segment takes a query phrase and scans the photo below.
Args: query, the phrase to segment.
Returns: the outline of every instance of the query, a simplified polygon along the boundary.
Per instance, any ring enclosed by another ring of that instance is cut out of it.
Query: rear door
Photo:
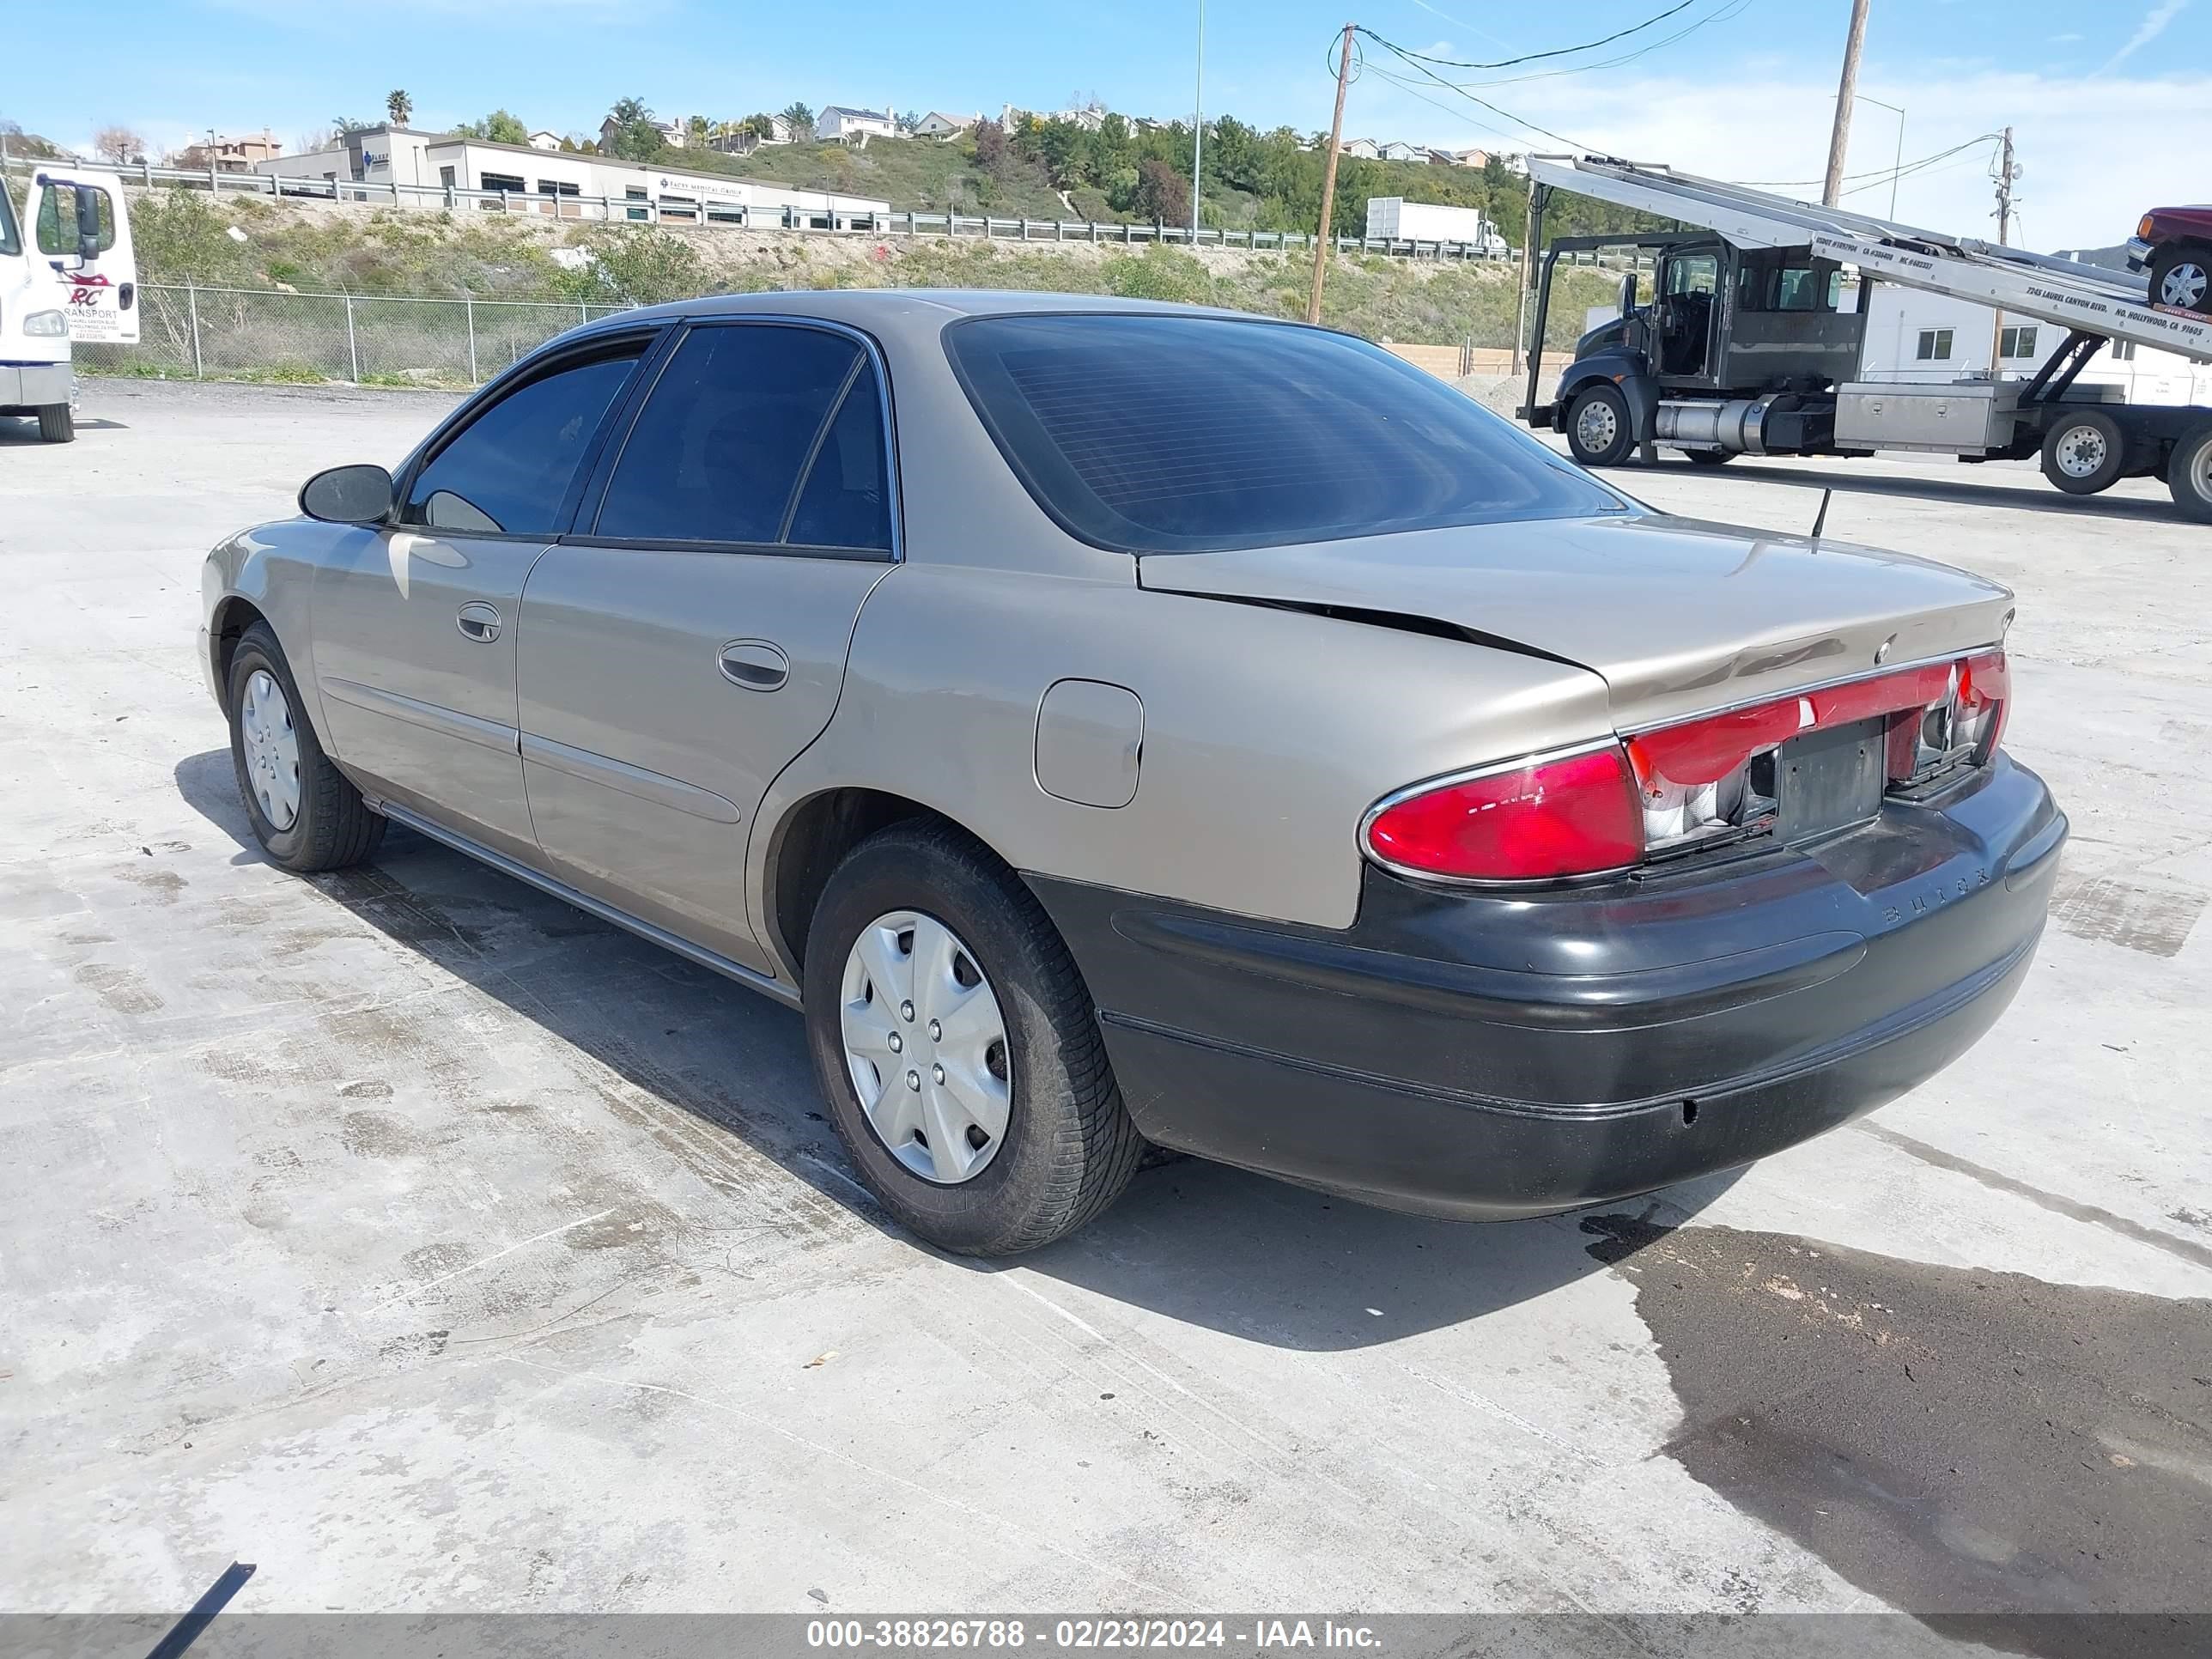
[[[125,194],[116,175],[96,170],[45,168],[36,174],[37,196],[33,210],[35,244],[42,262],[55,273],[71,340],[134,344],[141,338],[134,247]]]
[[[747,919],[742,876],[750,820],[770,781],[827,726],[840,692],[849,640],[862,602],[895,560],[893,475],[886,384],[872,345],[850,331],[785,320],[719,320],[692,325],[666,356],[627,436],[611,447],[575,531],[538,560],[524,592],[518,692],[523,766],[532,816],[548,869],[581,890],[752,969],[772,968]]]
[[[523,787],[516,721],[516,623],[524,581],[534,562],[568,524],[599,448],[651,337],[644,334],[598,340],[545,361],[474,410],[404,478],[396,524],[346,536],[317,571],[313,615],[316,682],[337,757],[374,789],[507,855],[534,860],[536,847]]]

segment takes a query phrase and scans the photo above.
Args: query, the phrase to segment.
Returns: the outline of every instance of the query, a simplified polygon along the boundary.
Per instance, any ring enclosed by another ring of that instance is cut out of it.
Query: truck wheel
[[[37,412],[40,434],[43,441],[53,443],[72,442],[75,437],[73,410],[68,404],[40,406]]]
[[[2042,469],[2047,479],[2060,490],[2076,495],[2094,495],[2107,489],[2122,476],[2126,457],[2126,442],[2118,422],[2100,410],[2088,410],[2063,416],[2047,433],[2042,448]]]
[[[2159,250],[2152,260],[2148,296],[2153,302],[2196,312],[2212,312],[2212,250],[2198,244],[2179,244]]]
[[[2176,444],[2168,466],[2167,479],[2176,506],[2184,515],[2201,522],[2212,522],[2212,422],[2204,423]]]
[[[1615,465],[1626,459],[1634,442],[1626,401],[1619,390],[1609,383],[1597,383],[1577,393],[1569,405],[1565,429],[1574,459],[1588,467]]]
[[[1020,878],[981,845],[948,823],[896,823],[854,848],[830,878],[807,932],[803,1003],[811,1056],[832,1121],[861,1179],[893,1217],[931,1243],[964,1255],[1006,1255],[1040,1247],[1084,1225],[1126,1187],[1146,1145],[1124,1109],[1086,988],[1064,941]]]

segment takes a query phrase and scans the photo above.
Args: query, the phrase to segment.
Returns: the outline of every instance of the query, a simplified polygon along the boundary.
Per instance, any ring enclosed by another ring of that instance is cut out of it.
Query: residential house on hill
[[[969,131],[979,122],[980,116],[957,116],[933,111],[924,116],[915,130],[914,137],[947,142]]]
[[[899,136],[894,114],[889,107],[881,111],[839,106],[827,106],[816,118],[816,136],[822,140],[848,143],[864,142],[871,137],[895,137]]]

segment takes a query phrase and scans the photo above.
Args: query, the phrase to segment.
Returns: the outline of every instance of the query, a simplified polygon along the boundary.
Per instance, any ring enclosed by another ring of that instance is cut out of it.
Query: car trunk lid
[[[1449,626],[1472,637],[1584,666],[1607,680],[1613,722],[1623,731],[1661,725],[1725,707],[1964,652],[2002,640],[2014,598],[2002,585],[1929,561],[1878,550],[1659,515],[1470,526],[1285,546],[1142,557],[1141,585],[1159,591]]]

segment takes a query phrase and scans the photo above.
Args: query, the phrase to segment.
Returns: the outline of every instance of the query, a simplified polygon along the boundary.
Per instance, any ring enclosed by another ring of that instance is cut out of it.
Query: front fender
[[[1623,348],[1602,349],[1571,363],[1563,374],[1556,398],[1562,410],[1577,392],[1593,381],[1610,381],[1616,385],[1628,404],[1633,440],[1639,445],[1650,441],[1656,430],[1656,412],[1661,399],[1659,387],[1650,372],[1648,361],[1642,352]]]
[[[326,752],[334,755],[315,672],[312,610],[315,571],[333,535],[374,535],[370,530],[292,519],[250,527],[225,538],[210,550],[202,569],[203,616],[200,639],[204,675],[220,707],[226,703],[223,669],[230,651],[225,635],[234,637],[256,614],[274,631],[301,694],[303,710]]]

